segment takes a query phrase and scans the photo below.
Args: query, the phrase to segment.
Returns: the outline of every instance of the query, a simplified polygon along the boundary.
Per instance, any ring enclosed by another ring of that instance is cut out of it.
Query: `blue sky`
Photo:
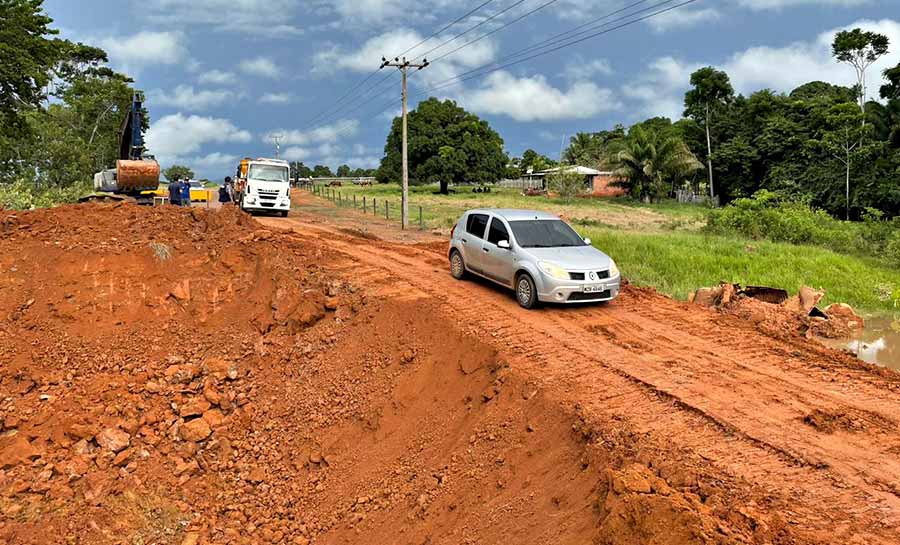
[[[218,179],[232,172],[239,156],[273,156],[272,134],[281,135],[283,157],[307,163],[377,167],[392,116],[399,113],[399,75],[376,73],[358,90],[365,98],[334,102],[377,69],[382,55],[395,56],[486,0],[46,0],[45,8],[65,37],[105,47],[114,67],[131,75],[146,94],[152,121],[148,144],[164,166],[177,162],[191,166],[200,176]],[[678,118],[691,71],[709,64],[727,70],[737,90],[745,94],[766,87],[785,92],[815,78],[844,85],[855,82],[853,70],[830,59],[830,40],[836,30],[861,26],[889,35],[892,52],[871,69],[869,92],[876,95],[881,69],[900,62],[900,11],[897,0],[698,0],[693,3],[532,60],[424,94],[450,98],[489,121],[505,140],[507,150],[515,156],[530,147],[556,158],[562,141],[576,132],[599,130],[657,115]],[[555,0],[538,12],[411,74],[411,108],[424,91],[464,72],[490,64],[528,46],[635,2],[631,0]],[[409,53],[412,58],[433,48],[432,60],[507,23],[549,0],[492,0],[475,13]],[[508,8],[505,12],[451,43],[442,43]],[[630,10],[650,8],[663,0],[649,0]],[[643,15],[684,1],[674,0]]]

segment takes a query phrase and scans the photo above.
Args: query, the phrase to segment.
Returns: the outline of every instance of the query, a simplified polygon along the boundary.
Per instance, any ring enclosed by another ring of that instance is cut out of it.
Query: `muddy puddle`
[[[900,320],[890,317],[867,318],[865,330],[852,339],[833,340],[825,341],[830,347],[849,350],[856,354],[863,361],[880,365],[900,371]]]

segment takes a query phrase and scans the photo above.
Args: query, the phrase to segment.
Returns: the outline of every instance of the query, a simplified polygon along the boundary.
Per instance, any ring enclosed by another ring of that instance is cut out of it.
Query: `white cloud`
[[[806,82],[820,80],[847,86],[856,84],[855,72],[849,66],[836,62],[831,55],[831,45],[837,32],[857,27],[887,35],[893,45],[900,43],[900,22],[885,19],[879,21],[861,20],[845,27],[832,29],[822,33],[813,42],[798,42],[782,47],[757,46],[735,54],[724,63],[723,68],[731,78],[736,90],[746,94],[765,87],[784,92],[788,92]],[[900,59],[900,54],[896,50],[882,58],[869,69],[870,79],[873,74],[878,79],[883,69],[896,65]],[[870,98],[877,97],[878,85],[870,85],[867,91]]]
[[[170,92],[159,89],[154,90],[150,92],[150,98],[154,104],[173,107],[184,110],[194,111],[205,110],[222,105],[237,99],[238,95],[230,90],[195,90],[193,86],[185,85],[180,85]]]
[[[246,74],[275,78],[280,76],[280,70],[277,64],[271,58],[261,56],[256,58],[242,61],[239,65],[239,69]]]
[[[677,9],[662,13],[647,20],[647,23],[657,32],[663,32],[677,28],[686,28],[713,21],[720,19],[722,15],[717,9],[713,8],[691,9]]]
[[[187,57],[187,49],[184,43],[184,37],[178,32],[156,32],[142,31],[129,36],[114,36],[97,39],[96,44],[107,52],[112,64],[129,72],[136,73],[144,66],[161,64],[170,65],[180,63]]]
[[[305,131],[293,130],[276,130],[265,134],[261,139],[265,142],[271,142],[273,137],[277,135],[281,137],[281,144],[289,146],[308,146],[313,144],[326,143],[334,143],[342,139],[347,139],[356,135],[359,130],[359,122],[355,120],[344,119],[331,124]]]
[[[240,32],[267,38],[289,37],[301,34],[302,29],[291,23],[296,12],[304,3],[299,0],[144,0],[140,5],[146,10],[151,21],[162,24],[195,25],[209,25],[217,30]]]
[[[289,93],[265,93],[260,97],[259,102],[266,104],[277,104],[275,105],[285,104],[289,103],[293,101],[293,96]]]
[[[719,63],[690,63],[673,57],[664,57],[652,62],[642,76],[622,87],[622,94],[637,102],[636,113],[645,116],[662,115],[678,119],[682,114],[684,94],[689,88],[690,73],[707,64],[711,64],[727,73],[736,91],[746,95],[764,88],[786,93],[805,83],[812,81],[824,81],[838,85],[851,86],[856,84],[855,72],[849,66],[839,63],[831,56],[831,46],[836,32],[857,27],[887,35],[892,44],[900,43],[900,22],[884,19],[879,21],[861,20],[846,26],[822,32],[811,41],[799,41],[781,47],[755,46],[736,53]],[[895,66],[900,60],[900,52],[896,51],[884,56],[869,69],[868,98],[877,98],[879,84],[872,83],[886,67]]]
[[[196,170],[201,169],[206,171],[215,170],[222,170],[229,172],[231,171],[226,169],[234,169],[241,158],[237,155],[224,154],[219,152],[215,152],[202,156],[196,157],[185,160],[186,165]]]
[[[236,77],[234,73],[214,69],[201,74],[198,79],[202,83],[224,85],[236,83]]]
[[[156,156],[161,163],[168,164],[186,156],[190,156],[200,150],[202,146],[208,143],[246,143],[252,141],[252,136],[250,132],[240,129],[227,119],[208,117],[193,115],[187,116],[181,113],[161,117],[152,123],[146,135],[148,151]]]
[[[577,54],[566,66],[563,72],[562,76],[569,81],[578,81],[591,79],[598,75],[607,76],[612,74],[613,70],[608,60],[601,58],[586,60]]]
[[[501,70],[490,75],[481,87],[467,91],[459,99],[466,107],[478,112],[508,116],[518,121],[547,121],[590,118],[602,112],[620,107],[612,91],[599,87],[590,81],[581,81],[573,83],[568,90],[558,89],[549,84],[543,76],[519,78]]]
[[[755,10],[760,10],[779,9],[804,5],[813,6],[819,6],[830,5],[844,7],[858,6],[870,3],[870,0],[738,0],[739,5]]]
[[[355,51],[349,51],[339,46],[334,46],[315,55],[314,60],[314,68],[316,72],[328,74],[341,69],[346,69],[358,72],[370,72],[378,67],[381,58],[386,55],[395,55],[423,41],[423,36],[414,31],[406,29],[399,29],[371,38]],[[420,72],[412,72],[412,81],[430,85],[456,76],[465,69],[483,65],[493,61],[497,52],[496,44],[488,38],[461,49]],[[412,51],[412,55],[424,53],[443,42],[444,38],[438,37],[427,41]],[[427,55],[432,60],[439,56],[450,52],[466,40],[460,40],[449,44]]]
[[[638,103],[637,108],[632,108],[633,117],[641,117],[664,116],[674,120],[681,119],[683,111],[683,100],[690,78],[690,74],[704,65],[684,62],[673,57],[663,57],[652,62],[644,73],[637,80],[622,86],[621,91],[622,95]]]

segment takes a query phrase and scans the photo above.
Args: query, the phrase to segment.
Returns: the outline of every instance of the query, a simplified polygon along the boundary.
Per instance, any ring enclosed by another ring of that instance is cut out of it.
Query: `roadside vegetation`
[[[130,105],[134,89],[130,78],[109,68],[107,54],[99,48],[58,38],[51,19],[44,11],[40,1],[24,2],[0,2],[0,41],[3,53],[0,57],[0,206],[8,208],[33,208],[72,202],[90,191],[94,172],[111,167],[118,155],[118,132],[122,119]]]

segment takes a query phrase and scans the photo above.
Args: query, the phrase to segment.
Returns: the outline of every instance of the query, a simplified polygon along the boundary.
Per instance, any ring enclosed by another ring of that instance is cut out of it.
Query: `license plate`
[[[599,285],[587,285],[583,287],[583,293],[597,293],[601,292],[606,291],[606,286],[601,284]]]

